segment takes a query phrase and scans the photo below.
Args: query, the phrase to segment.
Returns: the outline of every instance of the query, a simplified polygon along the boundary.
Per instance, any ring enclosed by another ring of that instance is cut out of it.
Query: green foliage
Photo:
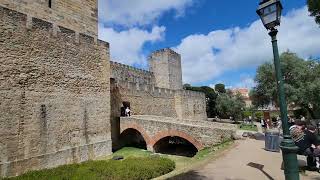
[[[257,126],[253,124],[241,124],[237,127],[239,127],[239,129],[249,131],[258,131]]]
[[[243,119],[244,118],[248,118],[250,115],[252,117],[253,116],[253,112],[248,110],[246,110],[242,112]]]
[[[320,118],[320,75],[320,65],[318,60],[310,60],[306,61],[295,54],[290,52],[285,52],[280,56],[281,66],[282,71],[284,79],[285,92],[288,105],[294,103],[295,105],[305,109],[309,112],[312,118]],[[255,80],[257,83],[257,85],[250,94],[252,98],[253,104],[257,107],[262,107],[269,104],[271,101],[277,103],[278,105],[277,87],[274,68],[271,63],[265,63],[258,68]]]
[[[258,111],[254,113],[254,117],[259,120],[262,118],[263,118],[264,115],[262,111]]]
[[[51,180],[59,180],[63,179],[78,180],[88,180],[86,179],[95,180],[109,180],[117,180],[130,179],[134,180],[151,179],[168,173],[175,169],[175,163],[171,160],[166,158],[160,157],[132,157],[124,160],[118,161],[114,160],[102,161],[89,161],[84,163],[78,164],[74,164],[61,166],[53,169],[48,169],[36,171],[29,172],[19,177],[9,178],[15,180],[44,180],[42,179]]]
[[[241,117],[242,111],[245,106],[245,103],[241,96],[241,95],[238,94],[234,96],[233,95],[225,94],[220,94],[217,98],[216,106],[217,110],[218,113],[221,118],[228,118],[231,116],[237,120],[239,120]]]
[[[205,94],[206,98],[206,109],[207,115],[208,117],[212,117],[216,116],[216,101],[217,95],[214,89],[211,88],[207,86],[198,87],[194,87],[188,84],[185,84],[184,87],[187,90],[202,92]]]
[[[225,85],[223,84],[216,84],[215,87],[215,91],[219,93],[226,93]]]
[[[310,16],[314,16],[315,18],[316,24],[317,22],[320,26],[320,1],[318,0],[307,0],[308,7],[309,13],[310,11]]]

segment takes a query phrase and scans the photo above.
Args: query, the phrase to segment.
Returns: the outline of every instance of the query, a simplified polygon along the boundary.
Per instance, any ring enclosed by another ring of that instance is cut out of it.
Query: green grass
[[[84,163],[78,164],[65,165],[55,168],[29,172],[25,174],[18,177],[10,178],[10,180],[76,180],[120,180],[127,179],[138,180],[151,179],[168,173],[175,169],[175,162],[167,158],[161,157],[154,157],[150,156],[148,157],[129,157],[125,159],[120,161],[112,160],[90,161]]]
[[[124,158],[131,157],[147,157],[151,155],[152,153],[152,152],[145,150],[132,147],[125,147],[121,149],[112,154],[112,156],[124,156]]]
[[[37,171],[32,171],[17,177],[5,179],[7,180],[80,180],[88,180],[86,179],[95,180],[117,180],[128,179],[132,180],[139,179],[150,179],[158,177],[167,174],[169,177],[184,172],[185,170],[205,161],[212,159],[218,152],[227,148],[234,142],[229,141],[221,144],[200,150],[193,158],[180,156],[159,154],[155,154],[149,151],[131,147],[127,147],[123,148],[109,156],[105,157],[98,161],[90,161],[79,164],[64,165],[56,168]],[[110,159],[114,156],[123,156],[124,160],[117,161]]]
[[[257,126],[253,124],[245,124],[241,123],[243,124],[238,125],[238,128],[242,130],[253,131],[258,131]]]

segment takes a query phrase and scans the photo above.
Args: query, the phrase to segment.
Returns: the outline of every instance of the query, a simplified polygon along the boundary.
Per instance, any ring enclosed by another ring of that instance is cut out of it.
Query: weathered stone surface
[[[30,16],[50,22],[59,26],[66,27],[75,31],[97,37],[98,32],[97,17],[98,19],[97,10],[97,0],[53,0],[51,8],[49,7],[48,0],[0,0],[0,6],[4,7],[21,12]]]
[[[0,138],[0,176],[8,176],[20,174],[31,169],[46,168],[64,164],[84,161],[111,153],[110,114],[109,50],[107,44],[101,42],[97,44],[87,39],[76,41],[74,31],[66,28],[54,36],[52,24],[43,20],[32,18],[31,29],[26,27],[28,19],[26,15],[4,8],[0,6]],[[1,1],[2,6],[4,1]]]
[[[176,136],[184,138],[190,142],[199,150],[203,149],[205,147],[215,145],[229,139],[232,139],[237,127],[232,124],[227,124],[217,123],[205,121],[198,121],[182,120],[173,118],[156,116],[144,116],[121,117],[120,122],[120,133],[130,128],[135,129],[141,133],[145,140],[147,144],[149,150],[152,150],[155,143],[156,143],[161,139],[165,137],[172,136]]]
[[[206,109],[205,94],[198,92],[182,90],[181,69],[181,60],[180,55],[169,49],[163,49],[165,50],[160,50],[153,53],[149,62],[151,71],[142,70],[123,64],[112,62],[111,65],[111,76],[114,80],[114,89],[112,92],[112,96],[117,96],[117,102],[112,101],[111,103],[116,109],[120,109],[123,105],[122,102],[129,102],[133,114],[138,115],[153,115],[169,117],[175,117],[182,119],[204,120],[207,118],[206,113]],[[169,68],[173,71],[171,73],[163,70]],[[166,64],[166,67],[162,67],[162,63]],[[162,76],[166,76],[168,78],[163,78]],[[120,112],[118,112],[119,117]]]
[[[181,57],[179,54],[168,48],[164,49],[163,49],[156,51],[150,55],[149,60],[150,71],[154,73],[155,77],[155,84],[157,87],[169,89],[178,90],[182,89],[182,76],[181,61]]]

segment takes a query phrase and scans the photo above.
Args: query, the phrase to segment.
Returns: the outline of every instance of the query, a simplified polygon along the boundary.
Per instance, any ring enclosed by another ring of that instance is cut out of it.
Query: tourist
[[[125,111],[125,116],[126,116],[130,117],[131,115],[131,111],[129,107],[127,107]]]
[[[266,129],[270,129],[270,125],[271,125],[270,119],[267,119],[266,122]]]
[[[311,167],[311,170],[315,170],[315,169],[319,170],[319,163],[317,163],[316,159],[319,159],[320,155],[320,143],[315,133],[315,128],[311,126],[310,125],[306,127],[306,123],[304,121],[298,120],[295,123],[295,125],[290,127],[290,133],[294,142],[299,149],[298,154],[307,156],[307,164],[310,169]]]
[[[261,126],[264,132],[265,132],[266,128],[266,123],[264,119],[262,117],[260,121],[261,125]]]
[[[294,118],[290,117],[292,116],[287,116],[288,118],[288,123],[289,127],[293,126],[295,123]]]

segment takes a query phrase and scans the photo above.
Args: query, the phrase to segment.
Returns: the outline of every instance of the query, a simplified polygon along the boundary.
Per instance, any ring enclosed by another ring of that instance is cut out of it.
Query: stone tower
[[[181,55],[168,48],[166,48],[154,52],[150,55],[149,60],[150,71],[154,73],[155,79],[155,83],[157,87],[171,89],[175,90],[182,89],[182,79],[181,60]]]
[[[58,27],[60,26],[74,30],[77,34],[82,33],[90,36],[97,37],[98,31],[97,18],[98,20],[97,0],[0,0],[0,5],[2,6],[28,15],[28,21],[30,22],[32,17],[44,20],[52,23],[55,28],[54,30],[59,31]]]

